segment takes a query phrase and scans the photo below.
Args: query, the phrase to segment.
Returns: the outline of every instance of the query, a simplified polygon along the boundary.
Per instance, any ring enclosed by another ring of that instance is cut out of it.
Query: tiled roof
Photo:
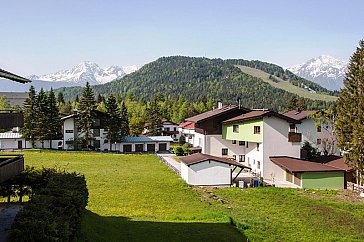
[[[22,135],[19,133],[13,133],[7,132],[9,133],[0,133],[0,139],[18,139],[22,138]]]
[[[185,157],[180,158],[180,161],[187,165],[188,166],[199,163],[204,161],[211,160],[212,160],[223,163],[236,166],[243,168],[252,169],[249,167],[245,166],[240,163],[236,162],[236,161],[223,158],[209,155],[200,153],[196,153]]]
[[[122,142],[129,143],[136,143],[153,142],[171,142],[174,140],[169,136],[148,136],[150,137],[144,136],[126,136],[128,137],[123,137],[119,140]]]
[[[185,122],[181,124],[180,123],[179,127],[187,129],[194,129],[195,127],[195,123],[191,122]]]
[[[0,77],[3,78],[4,78],[24,84],[25,83],[31,82],[31,81],[27,79],[22,77],[9,72],[4,70],[0,69]]]
[[[307,118],[307,117],[311,115],[320,112],[317,110],[304,110],[302,111],[292,110],[282,114],[290,118],[300,121]]]
[[[216,109],[202,113],[186,119],[186,121],[193,122],[195,123],[209,118],[213,117],[229,112],[233,110],[238,109],[238,106],[234,105],[227,105],[229,106],[225,106],[220,109]],[[250,109],[242,108],[240,108],[247,111]]]
[[[337,168],[332,166],[320,163],[309,161],[291,157],[285,156],[273,156],[269,158],[272,162],[290,171],[291,172],[310,172],[331,171],[344,171],[344,169]]]
[[[270,110],[254,110],[244,114],[240,115],[236,117],[229,119],[223,122],[224,123],[232,123],[236,122],[252,120],[260,118],[262,118],[265,116],[274,116],[288,121],[289,122],[297,123],[298,121],[296,120],[280,114]]]

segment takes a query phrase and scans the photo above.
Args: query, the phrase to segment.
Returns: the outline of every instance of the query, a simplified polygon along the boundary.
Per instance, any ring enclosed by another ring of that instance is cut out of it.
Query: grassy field
[[[274,82],[268,78],[270,74],[269,74],[263,71],[253,68],[239,65],[237,65],[242,71],[243,72],[252,76],[259,78],[268,83],[272,86],[298,95],[302,97],[311,99],[315,100],[332,101],[336,101],[337,97],[332,96],[324,94],[314,93],[312,93],[307,90],[303,88],[298,87],[289,82],[282,79],[278,77],[274,76],[276,80],[280,81],[278,82]]]
[[[82,173],[86,176],[89,193],[88,211],[83,221],[80,241],[243,241],[244,237],[236,228],[231,225],[228,215],[222,212],[218,207],[202,201],[198,193],[188,186],[153,155],[125,155],[86,153],[46,152],[39,153],[33,152],[25,152],[26,165],[41,167],[56,167]]]
[[[354,197],[349,193],[341,191],[311,191],[272,188],[252,189],[226,188],[222,189],[192,188],[188,186],[153,155],[120,155],[89,153],[45,152],[40,153],[25,152],[26,165],[54,167],[85,173],[90,194],[88,210],[83,219],[80,241],[245,241],[246,237],[251,241],[364,241],[364,199]],[[232,226],[231,221],[239,228],[240,232]]]

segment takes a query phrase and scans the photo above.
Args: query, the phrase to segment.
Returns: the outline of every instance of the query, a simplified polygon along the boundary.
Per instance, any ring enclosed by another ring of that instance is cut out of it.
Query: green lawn
[[[192,188],[187,185],[153,155],[127,155],[61,152],[25,152],[26,165],[53,167],[75,171],[85,174],[90,194],[88,210],[83,219],[80,241],[245,241],[245,236],[251,241],[364,241],[364,199],[355,198],[348,193],[340,191],[311,191],[272,188],[252,189],[227,188],[219,189]],[[230,217],[240,230],[240,232],[230,224]]]
[[[81,234],[81,241],[241,241],[245,238],[236,228],[231,225],[228,215],[219,208],[201,200],[199,193],[188,186],[153,155],[124,155],[89,153],[55,152],[25,152],[25,159],[26,165],[41,167],[56,167],[82,173],[86,176],[89,193],[88,211],[84,218]]]
[[[298,95],[302,97],[311,99],[315,100],[332,101],[336,101],[337,97],[324,94],[316,93],[312,93],[305,89],[294,85],[293,84],[278,77],[274,76],[274,78],[279,81],[278,82],[274,82],[268,77],[271,75],[265,72],[254,68],[238,65],[236,66],[241,69],[241,71],[252,76],[259,78],[268,83],[272,86]]]

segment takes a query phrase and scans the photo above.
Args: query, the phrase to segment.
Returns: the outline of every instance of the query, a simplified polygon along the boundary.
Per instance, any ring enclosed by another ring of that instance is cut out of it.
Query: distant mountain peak
[[[348,62],[343,61],[335,58],[329,55],[321,55],[311,59],[301,64],[296,65],[287,69],[295,74],[302,77],[315,82],[328,89],[333,90],[340,90],[343,85],[343,81],[345,77],[345,73],[347,69]]]
[[[84,61],[67,70],[62,70],[51,74],[41,75],[32,75],[28,77],[32,80],[44,81],[51,82],[68,83],[73,86],[80,85],[85,85],[87,81],[92,85],[103,84],[122,77],[130,73],[139,69],[139,66],[131,66],[123,67],[115,65],[109,67],[104,69],[94,62],[90,61]]]

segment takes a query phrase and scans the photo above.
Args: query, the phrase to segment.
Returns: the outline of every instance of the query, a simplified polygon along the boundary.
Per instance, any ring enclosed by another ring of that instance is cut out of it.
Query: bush
[[[180,146],[175,146],[174,149],[174,153],[178,156],[183,156],[184,155],[184,151],[182,147]]]
[[[186,139],[184,135],[181,135],[179,138],[179,145],[181,146],[185,144],[186,143]]]
[[[45,172],[40,175],[46,180],[46,186],[40,187],[34,190],[30,200],[17,215],[8,236],[8,241],[70,241],[74,240],[77,233],[80,228],[81,218],[87,204],[88,198],[88,193],[85,176],[75,173],[70,173],[51,170],[42,170]]]

